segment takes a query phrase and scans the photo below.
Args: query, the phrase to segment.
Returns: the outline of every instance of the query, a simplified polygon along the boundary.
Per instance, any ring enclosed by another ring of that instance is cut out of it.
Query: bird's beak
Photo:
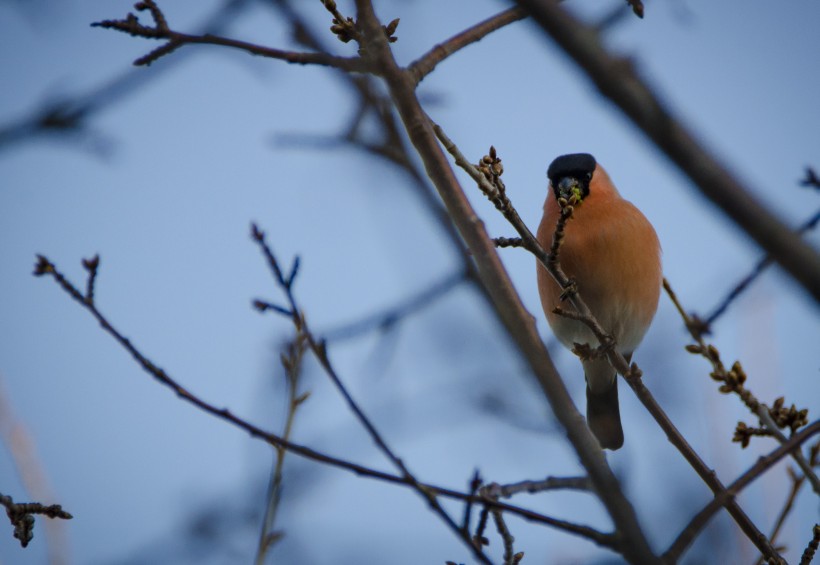
[[[558,186],[558,196],[567,199],[569,199],[580,187],[578,180],[574,178],[570,177],[564,177],[559,180]]]

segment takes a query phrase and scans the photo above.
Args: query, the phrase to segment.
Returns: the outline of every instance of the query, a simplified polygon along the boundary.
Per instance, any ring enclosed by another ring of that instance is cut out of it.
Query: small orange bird
[[[549,250],[560,211],[557,199],[575,194],[581,198],[565,228],[565,238],[559,252],[559,262],[565,273],[575,281],[580,295],[604,330],[615,338],[617,350],[629,361],[648,328],[657,309],[662,281],[659,240],[651,224],[637,208],[621,196],[606,172],[591,154],[561,155],[550,164],[547,175],[550,184],[537,237],[543,247]],[[620,419],[616,371],[605,358],[582,361],[586,380],[587,423],[603,448],[617,450],[623,445],[624,437]],[[561,305],[561,289],[539,262],[537,269],[539,294],[546,317],[555,335],[569,349],[576,343],[597,347],[600,343],[584,323],[554,314],[553,309]]]

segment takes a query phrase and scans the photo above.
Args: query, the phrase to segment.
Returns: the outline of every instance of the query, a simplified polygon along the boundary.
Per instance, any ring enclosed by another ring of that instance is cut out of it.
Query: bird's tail
[[[583,362],[587,384],[586,394],[587,398],[587,423],[591,430],[598,440],[602,448],[613,450],[617,450],[623,445],[624,437],[620,418],[616,372],[606,359],[593,359]]]
[[[591,430],[599,442],[602,448],[613,450],[619,449],[624,444],[624,438],[619,409],[617,379],[609,389],[599,393],[592,392],[588,384],[586,389],[587,405],[587,421]]]

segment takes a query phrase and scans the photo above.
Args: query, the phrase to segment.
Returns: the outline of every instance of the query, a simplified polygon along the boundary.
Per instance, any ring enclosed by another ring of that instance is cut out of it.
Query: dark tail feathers
[[[586,392],[587,400],[587,421],[591,430],[598,440],[602,448],[613,450],[619,449],[624,444],[624,437],[620,419],[617,378],[608,390],[601,393],[593,393],[587,384]]]

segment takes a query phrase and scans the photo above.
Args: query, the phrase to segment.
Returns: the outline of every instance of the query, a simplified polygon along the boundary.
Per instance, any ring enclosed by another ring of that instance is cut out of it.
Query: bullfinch
[[[659,240],[651,224],[637,208],[621,196],[605,170],[590,154],[581,153],[558,156],[548,168],[549,189],[537,237],[543,247],[549,250],[560,213],[558,198],[578,197],[572,216],[565,228],[565,237],[559,251],[559,262],[565,273],[575,281],[578,292],[604,330],[615,339],[617,349],[628,361],[649,327],[657,308],[662,284],[661,251]],[[582,361],[586,381],[587,423],[603,448],[617,450],[623,445],[624,437],[620,419],[616,371],[604,357]],[[576,343],[599,347],[598,340],[588,327],[581,322],[556,314],[552,311],[561,305],[562,290],[540,263],[537,267],[538,289],[545,314],[554,334],[569,349]]]

